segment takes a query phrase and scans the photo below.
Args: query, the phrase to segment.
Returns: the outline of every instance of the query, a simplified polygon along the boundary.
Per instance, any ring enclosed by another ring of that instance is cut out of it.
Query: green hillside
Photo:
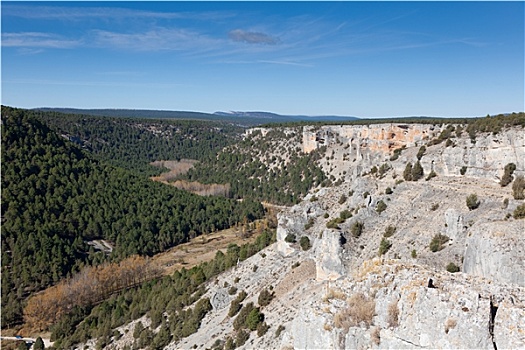
[[[106,117],[77,114],[66,114],[55,112],[48,112],[32,111],[33,114],[62,136],[71,140],[92,153],[98,158],[109,162],[114,165],[138,171],[144,174],[158,174],[159,170],[148,165],[151,161],[160,160],[178,160],[184,158],[202,160],[214,155],[224,147],[235,142],[240,134],[244,129],[226,122],[220,122],[196,120],[170,120]]]
[[[132,254],[151,255],[188,240],[190,236],[228,227],[247,218],[251,220],[263,216],[263,208],[259,203],[247,200],[242,202],[218,197],[202,197],[151,181],[132,172],[95,159],[72,143],[59,136],[38,119],[31,111],[2,107],[2,280],[2,327],[11,326],[21,321],[22,300],[32,293],[53,284],[86,264],[96,264],[106,260],[119,260]],[[114,244],[114,250],[108,258],[85,243],[94,239],[104,239]]]

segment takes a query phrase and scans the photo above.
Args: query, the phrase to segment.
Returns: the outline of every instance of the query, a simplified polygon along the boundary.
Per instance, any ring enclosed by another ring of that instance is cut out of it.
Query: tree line
[[[117,263],[109,263],[84,268],[72,277],[61,281],[61,282],[30,298],[24,308],[24,320],[29,327],[44,330],[57,321],[75,307],[82,307],[91,306],[108,298],[111,294],[136,285],[160,275],[160,269],[152,265],[149,260],[135,255]]]

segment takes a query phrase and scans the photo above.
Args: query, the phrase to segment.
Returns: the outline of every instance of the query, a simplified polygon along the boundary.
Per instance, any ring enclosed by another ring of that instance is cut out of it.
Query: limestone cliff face
[[[354,168],[361,166],[366,169],[375,165],[379,166],[382,162],[390,163],[398,173],[402,173],[407,162],[415,163],[416,159],[417,147],[425,145],[440,134],[444,126],[409,124],[377,124],[365,126],[324,126],[316,128],[306,126],[303,130],[303,151],[307,153],[322,146],[326,146],[328,155],[333,152],[336,156],[329,167],[324,167],[325,170],[341,168],[350,165]],[[503,173],[504,166],[509,163],[513,163],[517,165],[516,174],[525,174],[525,140],[522,129],[507,129],[495,135],[489,133],[479,134],[473,143],[465,132],[461,138],[455,137],[451,139],[454,144],[447,146],[443,143],[427,147],[426,157],[422,159],[421,163],[428,173],[433,169],[438,175],[451,176],[460,176],[461,169],[465,167],[467,176],[478,178],[484,178],[499,181]],[[388,161],[394,150],[403,147],[416,148],[411,152],[403,152],[399,163]]]
[[[376,261],[364,266],[363,278],[343,279],[330,284],[330,289],[338,291],[335,297],[320,300],[299,311],[287,335],[281,343],[281,348],[288,346],[300,349],[319,348],[352,349],[411,349],[422,348],[445,349],[516,349],[525,347],[525,325],[522,321],[525,317],[525,294],[523,288],[495,286],[480,278],[476,278],[466,275],[453,275],[414,265],[410,266],[393,262],[384,265]],[[345,327],[343,321],[358,317],[359,309],[347,309],[346,299],[357,293],[367,295],[374,300],[373,315],[368,325],[362,323]],[[431,278],[433,287],[428,287]]]
[[[424,158],[422,165],[428,169],[432,167],[437,174],[448,176],[460,176],[460,171],[462,167],[466,167],[466,176],[478,178],[485,178],[497,181],[501,179],[505,165],[509,163],[516,164],[516,174],[524,174],[525,170],[525,140],[522,130],[510,129],[496,135],[488,134],[483,134],[478,136],[474,144],[467,138],[455,139],[455,147],[435,147],[436,152],[429,152],[431,156]]]
[[[349,125],[341,126],[323,126],[318,129],[310,127],[305,128],[303,132],[303,150],[306,154],[321,146],[332,144],[338,141],[342,142],[346,145],[350,145],[357,149],[365,148],[372,151],[376,151],[387,153],[397,148],[404,146],[413,146],[418,142],[428,140],[441,132],[441,127],[437,127],[432,125],[414,124],[373,124],[354,126]]]
[[[488,223],[475,227],[470,233],[466,241],[466,245],[463,266],[463,271],[469,274],[483,276],[497,282],[504,283],[511,283],[525,287],[525,240],[523,239],[524,229],[524,222],[506,222]]]

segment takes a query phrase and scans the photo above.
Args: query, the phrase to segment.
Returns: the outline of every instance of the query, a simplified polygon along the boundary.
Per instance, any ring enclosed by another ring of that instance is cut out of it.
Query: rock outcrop
[[[525,325],[522,321],[525,317],[525,289],[516,287],[503,287],[490,284],[487,280],[462,274],[454,275],[425,268],[415,265],[408,265],[392,262],[382,265],[377,261],[370,266],[365,267],[366,273],[362,279],[342,279],[332,283],[329,288],[338,291],[337,297],[332,299],[319,299],[307,309],[299,311],[287,337],[283,339],[282,347],[287,346],[304,349],[310,348],[371,349],[414,349],[418,348],[451,349],[484,349],[523,348],[525,344]],[[369,327],[363,323],[345,328],[345,318],[350,319],[358,317],[359,309],[351,309],[346,312],[341,312],[350,297],[358,293],[368,295],[376,301]],[[312,310],[324,310],[318,314]],[[429,287],[431,278],[433,287]]]
[[[525,141],[522,128],[508,129],[496,134],[478,134],[474,143],[465,133],[448,141],[429,145],[446,126],[378,124],[367,126],[338,126],[304,127],[302,137],[303,152],[326,146],[325,157],[316,160],[330,179],[332,186],[315,188],[302,202],[279,213],[276,243],[207,283],[205,296],[210,298],[213,308],[203,320],[198,332],[170,345],[167,349],[194,348],[220,348],[228,337],[235,340],[237,333],[233,328],[234,318],[228,316],[228,306],[232,299],[226,288],[231,285],[248,293],[244,303],[257,303],[259,293],[265,288],[275,294],[270,304],[259,308],[269,329],[265,334],[250,333],[250,339],[239,348],[284,349],[516,349],[525,347],[525,262],[524,221],[512,218],[513,210],[524,201],[513,199],[511,186],[501,187],[499,183],[505,164],[516,164],[515,174],[525,174]],[[415,163],[419,157],[426,177],[433,170],[436,176],[416,181],[402,180],[407,162]],[[465,204],[469,194],[477,194],[480,206],[473,210]],[[300,133],[286,140],[288,147],[295,149],[301,144]],[[308,237],[312,247],[304,251],[299,242],[302,237]],[[437,250],[429,246],[436,237],[443,241]],[[352,231],[356,222],[362,223],[362,232]],[[392,158],[393,150],[402,148],[402,152]],[[421,145],[427,145],[423,155],[419,154]]]
[[[330,230],[326,230],[322,232],[322,237],[316,241],[316,245],[314,246],[316,267],[316,272],[317,280],[322,281],[326,281],[335,280],[344,275],[344,267],[341,258],[341,254],[342,248],[340,240],[340,233]]]
[[[469,236],[466,241],[466,247],[464,255],[463,268],[463,272],[474,275],[481,276],[499,283],[509,283],[525,287],[525,240],[523,239],[524,229],[523,222],[515,222],[500,222],[483,224],[475,227],[470,231]]]

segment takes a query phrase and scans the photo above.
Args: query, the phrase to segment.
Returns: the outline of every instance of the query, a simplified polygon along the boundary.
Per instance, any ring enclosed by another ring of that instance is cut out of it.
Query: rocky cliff
[[[474,140],[465,133],[458,132],[447,140],[439,138],[450,126],[377,124],[368,126],[337,126],[305,127],[301,136],[287,139],[286,147],[302,146],[304,153],[323,146],[326,156],[318,161],[332,181],[332,186],[316,188],[297,205],[282,210],[278,217],[277,242],[209,283],[206,294],[214,308],[206,315],[198,332],[170,345],[168,349],[219,349],[240,339],[233,326],[235,317],[228,316],[229,305],[236,296],[228,293],[229,285],[248,294],[243,304],[251,302],[257,305],[260,292],[267,289],[275,295],[269,305],[261,305],[260,309],[269,328],[264,334],[251,333],[241,349],[416,349],[525,349],[525,264],[524,219],[513,219],[512,213],[524,201],[513,199],[511,185],[503,187],[498,184],[508,163],[517,165],[513,176],[525,174],[525,141],[522,128],[507,129],[495,134],[478,134]],[[419,158],[424,174],[420,181],[407,181],[402,178],[408,162],[414,164]],[[479,202],[477,208],[468,208],[466,198],[475,193]],[[312,247],[304,251],[298,242],[306,236]],[[124,340],[115,341],[117,348],[125,345]]]

